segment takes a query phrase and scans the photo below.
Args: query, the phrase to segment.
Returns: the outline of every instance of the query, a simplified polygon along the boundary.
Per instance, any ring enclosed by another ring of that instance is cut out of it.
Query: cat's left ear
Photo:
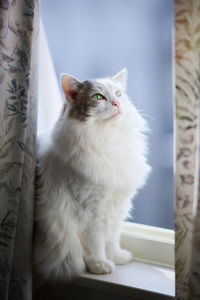
[[[81,85],[81,84],[78,80],[71,76],[67,74],[63,74],[61,78],[62,88],[66,99],[70,102],[74,100]]]
[[[121,84],[123,89],[125,90],[126,89],[127,77],[127,69],[125,68],[123,69],[119,72],[113,77],[112,76],[112,80],[116,82]]]

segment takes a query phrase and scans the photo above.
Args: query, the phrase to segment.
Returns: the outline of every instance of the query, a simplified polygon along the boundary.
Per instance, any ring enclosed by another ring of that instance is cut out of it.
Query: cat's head
[[[62,87],[65,97],[69,103],[69,108],[68,112],[70,117],[77,119],[81,121],[86,121],[89,119],[96,121],[103,120],[107,121],[112,120],[118,118],[125,113],[126,108],[126,104],[128,100],[125,90],[126,90],[127,70],[123,69],[122,71],[118,73],[113,77],[103,79],[89,80],[83,82],[79,82],[78,80],[67,74],[62,76]]]

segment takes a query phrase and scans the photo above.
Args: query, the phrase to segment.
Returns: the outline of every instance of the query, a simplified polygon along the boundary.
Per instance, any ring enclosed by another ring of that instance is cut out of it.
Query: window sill
[[[174,247],[175,243],[174,238],[174,231],[166,229],[150,226],[134,223],[128,222],[124,222],[121,239],[121,246],[126,249],[132,252],[135,259],[138,261],[171,268],[174,268]]]
[[[154,265],[135,261],[127,265],[121,266],[117,266],[114,272],[110,274],[104,275],[98,275],[86,273],[79,277],[76,284],[90,288],[120,294],[125,296],[129,296],[134,297],[131,299],[150,299],[159,300],[164,299],[168,300],[174,299],[175,291],[175,279],[174,270],[170,268],[165,267],[161,267]]]
[[[79,277],[76,284],[92,289],[101,290],[107,293],[111,292],[120,295],[127,296],[128,300],[131,295],[131,299],[152,299],[157,300],[166,299],[174,299],[175,295],[175,283],[174,260],[174,231],[155,227],[137,224],[136,223],[124,222],[123,231],[122,229],[121,247],[127,249],[133,253],[135,259],[132,263],[122,266],[117,266],[113,273],[105,275],[98,275],[86,273]]]

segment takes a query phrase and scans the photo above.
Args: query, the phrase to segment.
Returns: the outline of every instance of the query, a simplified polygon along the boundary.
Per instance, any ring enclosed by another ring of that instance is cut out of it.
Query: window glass
[[[172,101],[172,33],[173,11],[173,0],[155,0],[75,0],[71,1],[61,0],[57,1],[41,0],[41,13],[58,81],[61,73],[69,73],[81,80],[112,75],[126,66],[128,70],[128,94],[131,100],[146,118],[151,129],[149,136],[149,155],[148,160],[153,169],[146,185],[134,199],[134,209],[130,221],[167,228],[173,228],[173,124]]]

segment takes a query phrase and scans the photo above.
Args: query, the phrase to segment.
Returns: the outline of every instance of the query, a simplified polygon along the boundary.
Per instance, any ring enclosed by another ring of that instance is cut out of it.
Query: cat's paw
[[[124,249],[121,249],[119,250],[113,255],[112,260],[116,265],[121,265],[126,264],[132,261],[133,260],[133,256],[131,252]]]
[[[99,260],[91,260],[87,262],[87,266],[90,272],[96,274],[107,274],[112,272],[115,268],[115,266],[113,262],[109,260],[103,259]]]

